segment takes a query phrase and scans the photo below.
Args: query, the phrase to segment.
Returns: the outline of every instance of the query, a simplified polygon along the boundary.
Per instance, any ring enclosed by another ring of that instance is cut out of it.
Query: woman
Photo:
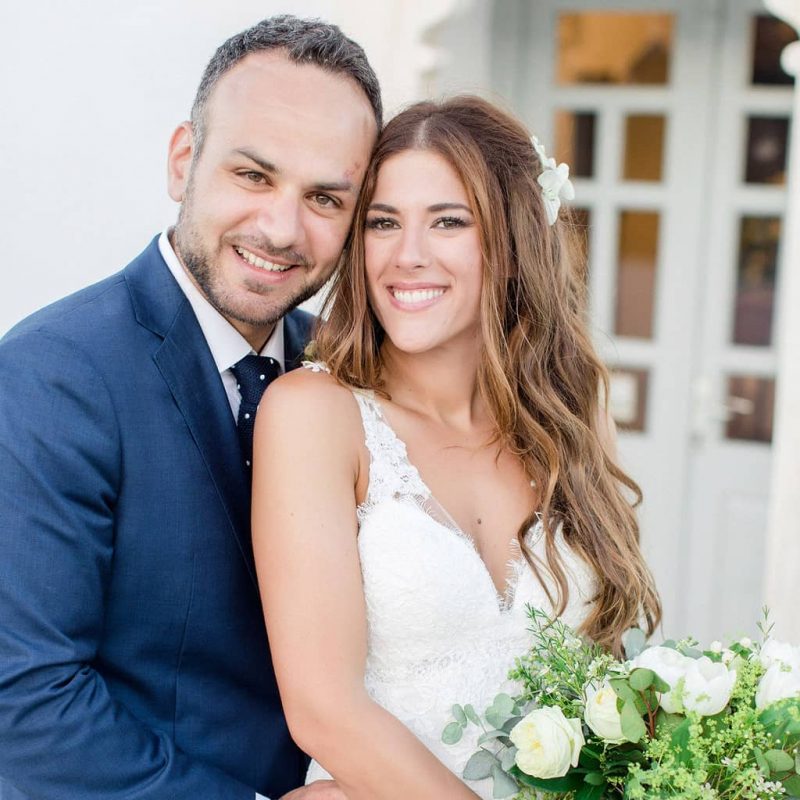
[[[333,775],[351,800],[471,798],[492,796],[486,784],[467,786],[457,777],[476,741],[465,738],[457,748],[442,745],[441,732],[456,701],[485,708],[502,685],[514,657],[527,649],[525,604],[544,607],[601,644],[619,652],[622,632],[644,619],[651,632],[660,617],[659,601],[638,546],[638,528],[628,497],[639,490],[614,464],[599,390],[608,379],[586,335],[584,275],[573,257],[565,220],[557,221],[558,187],[565,179],[517,121],[481,99],[465,97],[415,105],[390,122],[377,145],[356,213],[349,257],[338,274],[316,345],[320,362],[279,379],[267,392],[258,416],[254,484],[254,547],[273,658],[290,730],[302,748],[314,757],[308,779]]]

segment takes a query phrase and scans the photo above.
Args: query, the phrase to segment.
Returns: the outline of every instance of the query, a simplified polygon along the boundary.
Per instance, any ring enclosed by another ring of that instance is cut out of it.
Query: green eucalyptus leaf
[[[481,722],[479,717],[473,706],[470,704],[464,705],[464,711],[466,716],[469,721],[476,725],[480,726]]]
[[[550,792],[555,792],[564,793],[576,790],[579,786],[583,785],[583,775],[573,771],[569,772],[566,776],[559,778],[546,779],[536,778],[525,773],[516,766],[509,769],[509,774],[517,780],[522,785]]]
[[[463,777],[467,780],[481,780],[490,777],[494,765],[498,763],[497,759],[492,753],[482,748],[472,755],[468,760],[463,771]]]
[[[645,649],[646,643],[646,635],[641,629],[635,628],[631,628],[624,633],[621,639],[625,654],[626,659],[630,660],[636,657]]]
[[[637,668],[632,671],[629,678],[630,687],[637,692],[643,692],[651,686],[655,677],[655,673],[651,669]]]
[[[467,723],[467,718],[463,708],[461,705],[456,704],[452,708],[452,713],[456,721],[463,727],[465,727]]]
[[[512,716],[503,724],[502,729],[505,733],[510,733],[513,728],[524,718],[521,716]]]
[[[591,772],[586,774],[584,778],[585,782],[594,786],[601,786],[605,784],[606,780],[603,774],[599,772]]]
[[[517,794],[519,790],[519,786],[515,780],[510,776],[497,764],[492,767],[491,776],[493,780],[493,798],[499,800],[502,798],[507,798]]]
[[[700,650],[694,647],[687,647],[682,650],[684,655],[695,660],[701,658],[703,654]]]
[[[787,753],[781,750],[776,749],[772,749],[766,752],[764,756],[772,772],[787,772],[794,770],[795,759]]]
[[[661,693],[665,693],[671,690],[671,686],[656,674],[655,674],[653,682],[653,687],[657,692]]]
[[[762,750],[756,747],[754,750],[754,755],[758,766],[766,778],[769,778],[771,774],[771,769],[767,760]]]
[[[605,781],[600,785],[594,785],[586,783],[579,787],[574,794],[574,800],[601,800],[605,794],[606,786]]]
[[[442,734],[442,741],[446,744],[451,745],[455,744],[461,740],[463,733],[463,727],[457,722],[450,722],[445,728]]]
[[[622,732],[626,739],[632,743],[636,743],[646,736],[647,730],[644,722],[635,704],[625,700],[621,713],[621,726]]]
[[[487,742],[495,740],[501,737],[505,738],[507,736],[506,732],[500,729],[494,729],[496,730],[491,730],[484,733],[478,738],[477,743],[478,745],[482,745]]]
[[[504,771],[508,772],[515,764],[515,759],[517,751],[517,748],[512,745],[503,750],[501,757],[501,766]]]
[[[685,766],[690,764],[691,760],[691,752],[689,749],[689,743],[691,736],[691,722],[687,719],[683,719],[678,725],[673,728],[671,735],[671,744],[679,763]]]
[[[493,728],[502,729],[510,716],[497,711],[494,707],[490,707],[485,713],[485,719]]]
[[[800,797],[800,775],[795,774],[784,779],[781,782],[788,795],[792,797]]]
[[[507,693],[501,693],[496,696],[492,705],[498,712],[507,715],[511,715],[514,711],[514,701]]]
[[[616,694],[622,701],[635,703],[638,697],[635,691],[631,687],[627,680],[623,678],[618,679],[612,679],[610,683]]]

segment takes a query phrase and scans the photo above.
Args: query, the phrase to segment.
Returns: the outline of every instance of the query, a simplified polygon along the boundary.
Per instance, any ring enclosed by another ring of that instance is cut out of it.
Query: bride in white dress
[[[513,659],[528,648],[526,604],[544,608],[605,646],[618,650],[621,633],[643,620],[652,629],[659,619],[659,602],[638,546],[638,530],[630,502],[639,490],[613,463],[613,445],[599,393],[607,378],[585,331],[585,277],[571,251],[569,222],[558,208],[559,174],[515,119],[478,98],[454,98],[442,104],[419,103],[389,122],[378,143],[355,215],[353,240],[336,278],[325,321],[317,332],[318,360],[278,380],[267,390],[257,417],[253,493],[253,542],[273,659],[290,731],[312,760],[307,781],[333,776],[349,800],[490,798],[490,782],[465,784],[459,774],[476,745],[477,732],[451,747],[440,736],[455,702],[484,709],[504,686]]]

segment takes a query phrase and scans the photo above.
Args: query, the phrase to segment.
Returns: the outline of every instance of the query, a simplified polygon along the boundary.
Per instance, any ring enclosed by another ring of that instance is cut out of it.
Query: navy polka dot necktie
[[[237,380],[237,388],[240,392],[241,400],[237,421],[238,435],[245,467],[250,470],[252,466],[253,436],[256,411],[264,391],[270,382],[281,374],[280,366],[276,360],[270,357],[248,355],[239,361],[231,368]]]

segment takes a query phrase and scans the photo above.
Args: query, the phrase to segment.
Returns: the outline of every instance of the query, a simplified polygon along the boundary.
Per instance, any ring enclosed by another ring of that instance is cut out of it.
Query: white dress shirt
[[[244,337],[211,304],[193,282],[181,264],[171,244],[168,231],[163,231],[158,242],[159,250],[170,271],[191,305],[218,369],[235,419],[237,419],[241,399],[235,376],[230,368],[247,355],[270,356],[278,362],[281,372],[285,372],[284,357],[284,324],[282,318],[276,323],[273,332],[260,353],[256,353]]]
[[[238,412],[241,401],[236,379],[231,369],[237,362],[246,356],[253,354],[271,357],[276,360],[282,372],[285,372],[284,357],[284,335],[283,318],[278,321],[273,332],[261,351],[257,354],[245,339],[209,302],[189,277],[179,260],[169,240],[169,231],[163,231],[158,242],[159,250],[170,271],[191,305],[218,369],[229,401],[235,421],[238,417]],[[256,792],[255,800],[270,800]]]

